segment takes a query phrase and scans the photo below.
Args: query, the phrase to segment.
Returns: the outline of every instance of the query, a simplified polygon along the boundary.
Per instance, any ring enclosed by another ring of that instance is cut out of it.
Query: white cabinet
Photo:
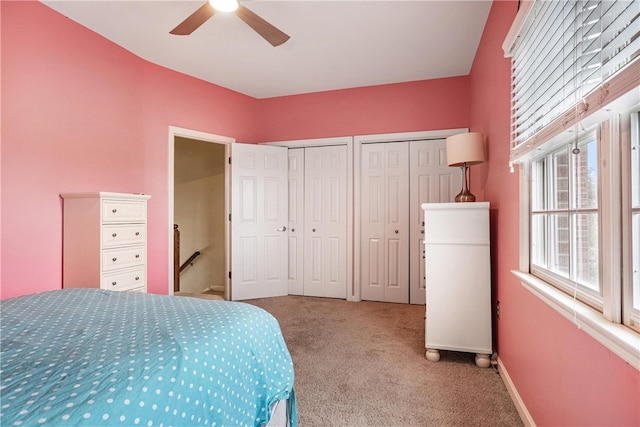
[[[63,203],[63,288],[97,288],[121,291],[131,291],[146,292],[147,256],[147,205],[148,195],[104,192],[91,193],[62,193]]]
[[[425,327],[426,358],[432,361],[440,360],[439,350],[450,350],[476,353],[476,364],[481,367],[489,367],[492,350],[491,304],[490,242],[489,225],[489,202],[473,203],[426,203],[422,205],[425,215],[426,322]]]

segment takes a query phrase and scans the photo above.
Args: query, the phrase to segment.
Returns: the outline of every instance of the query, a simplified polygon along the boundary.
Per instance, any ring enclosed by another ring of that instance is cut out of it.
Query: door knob
[[[278,227],[277,231],[282,232],[286,231],[286,228],[287,227],[283,226],[279,228]]]

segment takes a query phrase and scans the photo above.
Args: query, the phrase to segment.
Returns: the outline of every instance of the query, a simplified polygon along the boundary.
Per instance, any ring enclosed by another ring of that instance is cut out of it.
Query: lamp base
[[[463,186],[461,191],[455,198],[455,202],[475,202],[475,197],[468,189],[467,181],[468,177],[468,173],[469,169],[465,162],[461,167],[462,176],[462,180]]]
[[[465,189],[463,189],[455,198],[455,202],[475,202],[476,198],[475,197],[472,193]]]

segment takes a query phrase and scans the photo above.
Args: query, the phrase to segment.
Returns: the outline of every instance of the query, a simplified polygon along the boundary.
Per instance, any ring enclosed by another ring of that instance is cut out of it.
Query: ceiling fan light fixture
[[[210,5],[218,12],[231,12],[235,11],[238,7],[238,2],[235,0],[209,0]]]

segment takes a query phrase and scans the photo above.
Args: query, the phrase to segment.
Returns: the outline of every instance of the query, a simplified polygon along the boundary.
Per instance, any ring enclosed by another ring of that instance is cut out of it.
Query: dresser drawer
[[[102,271],[105,272],[116,270],[122,268],[132,267],[146,264],[146,248],[143,244],[139,246],[120,248],[106,249],[102,250]]]
[[[144,267],[135,268],[115,273],[104,274],[101,278],[101,289],[123,291],[127,290],[140,289],[144,292],[146,285],[146,268]]]
[[[114,224],[112,225],[104,225],[102,228],[102,247],[110,247],[137,244],[142,244],[146,242],[146,224]]]
[[[102,222],[144,222],[146,219],[146,201],[130,200],[124,200],[104,199],[102,202]]]

